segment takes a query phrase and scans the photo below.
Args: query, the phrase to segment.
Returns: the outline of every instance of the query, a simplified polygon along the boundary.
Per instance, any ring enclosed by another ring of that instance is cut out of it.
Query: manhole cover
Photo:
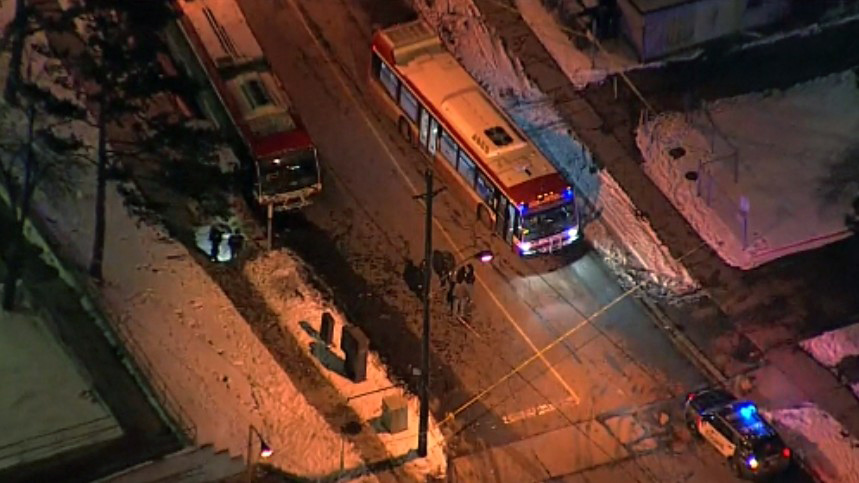
[[[341,432],[347,435],[353,436],[359,434],[362,430],[362,425],[358,422],[354,421],[350,421],[341,427]]]
[[[687,171],[684,176],[686,180],[693,181],[697,181],[699,176],[698,172],[696,171]]]
[[[686,154],[686,152],[685,148],[681,147],[674,147],[669,150],[668,153],[673,159],[678,159],[682,157]]]

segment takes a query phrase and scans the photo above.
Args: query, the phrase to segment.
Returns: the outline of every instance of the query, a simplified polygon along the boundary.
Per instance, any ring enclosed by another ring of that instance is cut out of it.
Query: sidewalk
[[[724,269],[717,255],[705,247],[699,249],[701,240],[643,173],[639,165],[639,156],[631,135],[634,128],[625,112],[617,111],[625,109],[630,99],[624,98],[617,101],[599,99],[576,89],[517,12],[494,0],[474,0],[485,21],[505,43],[511,57],[519,61],[531,81],[552,100],[557,111],[594,155],[608,170],[643,212],[653,214],[650,221],[662,240],[666,242],[675,256],[693,252],[684,263],[697,279],[707,282],[709,277],[719,277]],[[749,371],[758,382],[758,400],[765,406],[784,407],[788,401],[812,401],[831,412],[853,434],[859,434],[859,402],[828,372],[819,367],[806,355],[790,346],[775,346],[761,358],[760,351],[720,309],[710,298],[699,301],[691,313],[673,310],[669,313],[685,335],[690,339],[730,378]]]

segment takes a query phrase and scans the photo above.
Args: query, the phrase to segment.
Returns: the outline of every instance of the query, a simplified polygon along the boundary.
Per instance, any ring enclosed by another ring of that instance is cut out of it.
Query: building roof
[[[642,14],[653,13],[660,10],[668,9],[685,4],[696,2],[701,0],[626,0]]]

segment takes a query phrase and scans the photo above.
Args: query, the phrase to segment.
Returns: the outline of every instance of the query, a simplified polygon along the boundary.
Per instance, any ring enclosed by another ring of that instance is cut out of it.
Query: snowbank
[[[610,226],[610,231],[592,225],[588,230],[588,238],[609,262],[610,266],[632,285],[640,283],[648,294],[662,298],[693,293],[699,287],[682,265],[673,259],[648,222],[640,217],[628,197],[607,172],[598,170],[588,149],[576,139],[570,127],[561,119],[548,98],[529,82],[517,59],[512,59],[480,18],[478,10],[471,0],[458,0],[447,2],[415,2],[415,6],[427,22],[434,26],[448,47],[465,67],[487,90],[493,98],[551,161],[576,186],[578,194],[587,199],[592,211],[602,215],[600,219]],[[622,239],[623,248],[617,244]]]
[[[768,419],[772,422],[787,444],[805,464],[817,481],[828,483],[859,483],[859,440],[849,435],[841,425],[827,413],[811,403],[794,408],[783,409],[765,413]]]
[[[826,332],[815,337],[800,342],[800,346],[822,365],[830,369],[843,380],[847,380],[853,393],[859,398],[859,382],[857,378],[858,374],[842,374],[842,363],[848,358],[859,358],[859,322],[836,330]]]
[[[560,68],[577,89],[582,89],[591,83],[599,82],[605,79],[611,66],[618,63],[620,59],[607,59],[605,53],[601,52],[586,53],[574,47],[570,35],[563,31],[554,17],[544,7],[541,0],[516,0],[516,4],[523,19],[538,38],[544,47],[556,61]]]

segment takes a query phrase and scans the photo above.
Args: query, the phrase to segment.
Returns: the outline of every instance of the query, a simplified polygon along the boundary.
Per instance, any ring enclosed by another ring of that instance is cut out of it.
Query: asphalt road
[[[731,481],[729,470],[712,449],[689,442],[681,427],[678,410],[683,393],[707,383],[704,377],[672,347],[633,296],[620,299],[623,292],[594,253],[571,254],[545,259],[522,260],[472,220],[472,210],[447,190],[436,198],[434,233],[437,248],[463,256],[490,247],[497,255],[491,266],[479,266],[475,313],[467,326],[450,318],[436,293],[433,317],[433,415],[438,419],[453,416],[444,426],[453,455],[451,475],[462,480],[535,481],[550,479],[604,481]],[[393,124],[377,115],[366,89],[371,26],[413,16],[409,9],[392,0],[351,2],[338,0],[239,0],[276,73],[281,77],[319,148],[325,169],[325,194],[303,217],[282,220],[280,241],[303,255],[332,289],[334,299],[369,336],[394,375],[416,388],[413,370],[419,355],[420,304],[402,277],[407,264],[420,262],[423,245],[423,206],[413,197],[421,192],[425,158],[400,140]],[[536,353],[565,334],[569,336],[542,353]]]

